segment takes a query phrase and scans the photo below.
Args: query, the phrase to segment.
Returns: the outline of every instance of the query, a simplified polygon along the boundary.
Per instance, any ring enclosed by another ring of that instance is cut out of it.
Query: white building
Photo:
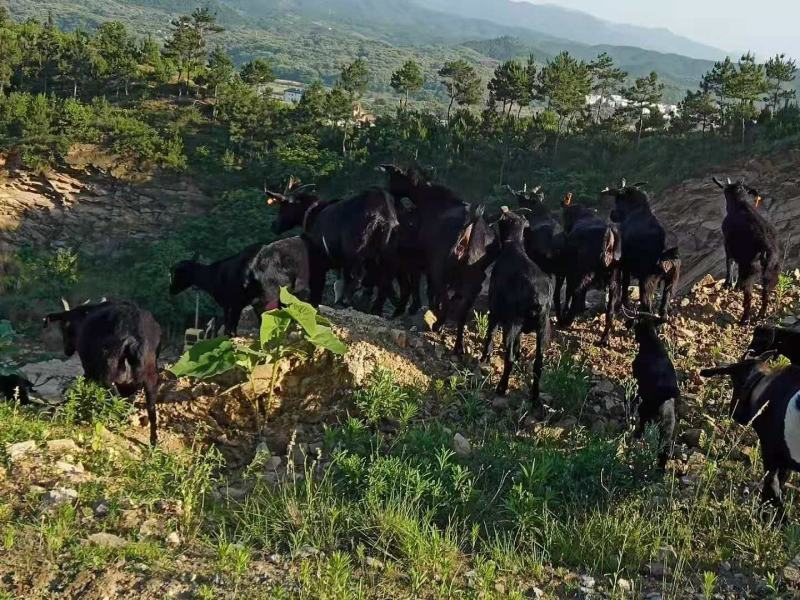
[[[300,102],[303,96],[305,90],[295,87],[287,88],[283,93],[283,101],[290,104],[296,104]]]

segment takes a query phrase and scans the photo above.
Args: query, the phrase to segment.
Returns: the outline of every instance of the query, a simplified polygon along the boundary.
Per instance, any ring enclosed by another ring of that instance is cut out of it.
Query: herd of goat
[[[278,308],[281,286],[316,306],[322,302],[329,270],[340,274],[334,287],[337,304],[352,305],[356,292],[369,299],[373,313],[382,314],[387,301],[393,301],[396,316],[421,310],[421,281],[425,279],[428,305],[436,318],[434,330],[453,320],[456,325],[454,352],[463,355],[465,325],[488,276],[488,330],[480,361],[485,364],[492,354],[494,333],[501,328],[505,364],[495,392],[504,395],[519,352],[521,333],[536,333],[536,349],[529,390],[533,407],[539,406],[539,384],[553,316],[560,327],[568,327],[585,308],[589,288],[606,289],[605,326],[598,343],[608,344],[616,314],[631,322],[639,349],[632,366],[640,400],[637,435],[651,422],[659,427],[661,439],[660,463],[665,465],[673,444],[679,393],[678,377],[657,327],[668,320],[671,299],[678,286],[681,264],[677,247],[652,211],[643,183],[604,189],[602,195],[614,203],[608,219],[566,195],[561,204],[561,218],[547,209],[541,187],[509,192],[517,204],[489,217],[481,206],[471,206],[447,187],[430,182],[418,169],[382,165],[389,182],[387,188],[373,187],[347,200],[323,200],[312,189],[291,179],[283,193],[267,192],[267,204],[278,207],[272,230],[278,235],[300,227],[300,235],[249,247],[236,255],[209,265],[184,260],[173,267],[170,292],[175,295],[191,287],[206,291],[224,311],[224,333],[235,335],[242,310],[250,304],[260,311]],[[781,505],[783,484],[791,470],[800,470],[800,332],[759,325],[747,354],[734,365],[703,370],[701,376],[729,375],[733,383],[732,414],[736,422],[753,425],[760,439],[766,472],[762,499]],[[66,355],[79,354],[86,376],[127,396],[144,389],[152,444],[157,442],[156,402],[158,378],[157,357],[162,332],[150,312],[124,301],[104,301],[48,314],[43,321],[60,325]],[[713,178],[724,194],[727,209],[723,225],[728,285],[734,285],[732,263],[738,265],[736,286],[744,292],[742,326],[751,320],[753,286],[760,274],[762,295],[758,318],[766,317],[770,293],[778,282],[780,256],[776,231],[760,212],[761,194],[741,181],[725,183]],[[26,401],[33,386],[19,376],[0,377],[0,394]],[[777,353],[785,355],[793,365],[768,370],[765,362]],[[634,309],[628,294],[631,282],[639,284],[639,307]]]

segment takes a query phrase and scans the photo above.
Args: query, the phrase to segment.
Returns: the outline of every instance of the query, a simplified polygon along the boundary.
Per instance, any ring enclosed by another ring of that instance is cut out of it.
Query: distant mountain
[[[420,6],[458,16],[485,20],[502,25],[532,30],[587,45],[602,45],[629,46],[709,60],[717,60],[725,56],[727,52],[673,33],[665,28],[652,28],[613,23],[585,13],[549,4],[534,4],[521,0],[413,0]]]

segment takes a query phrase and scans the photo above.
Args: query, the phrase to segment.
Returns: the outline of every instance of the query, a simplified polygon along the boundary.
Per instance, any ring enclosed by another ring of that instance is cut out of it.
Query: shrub
[[[110,428],[119,428],[126,422],[133,411],[132,403],[94,382],[88,380],[80,376],[65,393],[65,402],[59,409],[60,420],[67,424],[77,424],[81,423],[100,424]]]

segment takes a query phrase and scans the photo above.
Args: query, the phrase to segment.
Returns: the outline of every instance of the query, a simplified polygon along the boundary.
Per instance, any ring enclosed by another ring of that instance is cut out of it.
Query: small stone
[[[281,456],[271,456],[267,461],[265,466],[266,472],[277,472],[281,466],[283,462]]]
[[[66,438],[64,439],[50,440],[46,442],[47,451],[54,454],[76,454],[80,452],[80,449],[73,439]]]
[[[595,579],[588,575],[581,575],[579,579],[581,586],[589,589],[594,588],[595,584]]]
[[[172,547],[177,547],[181,545],[182,539],[180,535],[177,531],[173,531],[167,536],[165,540],[166,544]]]
[[[604,396],[614,394],[616,390],[614,383],[606,379],[602,379],[595,383],[592,390],[595,394]]]
[[[798,319],[794,316],[789,315],[791,316],[784,317],[780,323],[784,326],[789,327],[793,326],[798,323]]]
[[[385,565],[382,561],[376,558],[372,557],[367,557],[365,560],[366,564],[371,568],[378,570],[384,569]]]
[[[534,587],[530,590],[533,594],[534,598],[541,598],[544,596],[545,592],[541,589],[537,587]]]
[[[120,548],[127,545],[127,541],[119,536],[108,533],[102,532],[100,533],[96,533],[88,536],[87,541],[91,544],[103,548]]]
[[[75,489],[62,487],[50,490],[42,497],[42,502],[45,507],[55,507],[70,503],[78,499],[78,493]]]
[[[507,397],[503,396],[496,396],[492,401],[492,407],[497,410],[503,410],[509,407],[509,401]]]
[[[566,415],[557,422],[554,426],[562,429],[567,432],[573,430],[577,426],[578,420],[575,416],[570,415]]]
[[[691,448],[699,448],[705,436],[705,432],[701,429],[691,429],[684,432],[682,438],[685,443]]]
[[[617,579],[617,588],[624,592],[628,592],[632,590],[632,583],[628,580],[623,578]]]
[[[79,475],[85,473],[85,469],[81,463],[74,464],[61,460],[60,460],[55,463],[55,469],[62,473],[69,475]]]
[[[646,600],[662,600],[662,597],[660,593],[656,592],[651,592],[646,596]]]
[[[146,537],[158,537],[162,534],[163,528],[163,521],[155,518],[151,518],[144,521],[139,528],[140,535]]]
[[[719,569],[723,572],[729,572],[732,570],[732,566],[730,562],[728,561],[723,561],[720,565]]]
[[[298,552],[298,558],[306,558],[317,555],[320,553],[318,549],[312,546],[307,545],[300,548]]]
[[[390,330],[390,335],[392,340],[398,347],[403,348],[407,348],[409,344],[408,334],[405,330],[395,329]]]
[[[689,298],[685,297],[683,298],[682,298],[680,302],[680,306],[684,308],[689,306],[690,305],[690,301]]]
[[[453,440],[453,449],[456,455],[463,458],[469,456],[472,451],[472,447],[470,442],[460,433],[455,433]]]
[[[102,517],[106,516],[109,512],[109,508],[107,502],[101,499],[95,506],[93,510],[96,517]]]
[[[611,412],[615,408],[618,403],[617,399],[612,396],[606,396],[603,400],[603,405],[606,411]]]
[[[20,461],[26,456],[36,450],[37,446],[35,440],[28,440],[26,441],[6,445],[6,453],[12,463]]]
[[[658,562],[654,562],[649,564],[648,569],[651,576],[655,578],[660,579],[664,577],[669,573],[669,569],[662,563]]]

